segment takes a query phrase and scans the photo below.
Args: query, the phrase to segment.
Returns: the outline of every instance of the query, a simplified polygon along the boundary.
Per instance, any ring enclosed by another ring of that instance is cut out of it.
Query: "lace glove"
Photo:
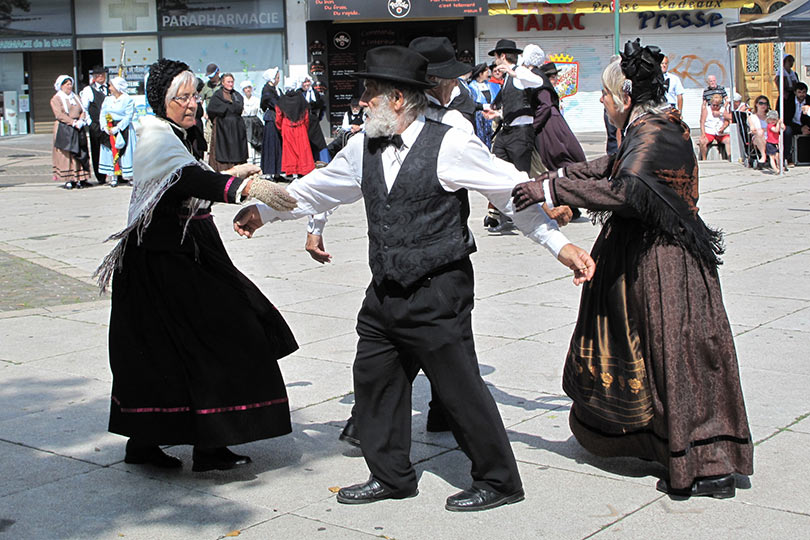
[[[285,212],[293,210],[297,205],[297,201],[280,185],[262,178],[258,175],[251,177],[252,181],[249,190],[249,196],[253,197],[259,200],[275,210]]]

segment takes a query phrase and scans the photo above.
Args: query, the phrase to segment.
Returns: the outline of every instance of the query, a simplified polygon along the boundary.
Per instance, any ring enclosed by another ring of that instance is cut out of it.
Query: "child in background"
[[[781,134],[785,127],[779,116],[778,111],[774,110],[770,110],[766,115],[767,126],[766,153],[769,157],[771,166],[775,171],[778,170],[781,157],[779,150],[779,142]],[[784,167],[784,171],[787,171],[787,167]]]

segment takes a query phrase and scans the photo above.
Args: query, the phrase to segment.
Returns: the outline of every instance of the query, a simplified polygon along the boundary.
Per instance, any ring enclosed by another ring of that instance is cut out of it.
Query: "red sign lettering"
[[[525,15],[514,15],[516,22],[518,32],[537,31],[550,31],[567,29],[571,30],[575,29],[580,30],[584,30],[583,18],[584,14],[576,14],[572,15],[564,13],[559,15],[551,14],[542,14],[538,19],[538,15],[533,14]]]

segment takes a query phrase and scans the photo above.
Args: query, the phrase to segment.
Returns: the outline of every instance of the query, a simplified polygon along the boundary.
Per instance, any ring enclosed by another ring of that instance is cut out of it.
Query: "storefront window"
[[[237,87],[242,80],[251,79],[256,86],[261,87],[264,83],[261,74],[268,68],[274,66],[283,66],[282,33],[254,33],[249,34],[223,34],[207,36],[180,36],[164,37],[162,41],[162,49],[164,57],[186,62],[197,75],[204,75],[206,67],[210,62],[218,65],[221,73],[230,72],[234,74]]]
[[[0,136],[7,135],[13,135],[27,133],[27,123],[29,104],[27,91],[23,90],[24,80],[23,53],[0,53]],[[22,105],[20,102],[22,96]]]

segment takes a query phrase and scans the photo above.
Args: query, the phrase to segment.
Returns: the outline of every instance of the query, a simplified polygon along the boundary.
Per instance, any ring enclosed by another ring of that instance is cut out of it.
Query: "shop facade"
[[[562,100],[565,118],[574,131],[604,131],[601,97],[601,73],[614,54],[614,17],[608,6],[603,10],[599,2],[585,4],[554,5],[546,4],[518,5],[519,9],[490,9],[491,16],[478,18],[477,58],[481,61],[488,59],[487,53],[500,38],[512,39],[521,47],[533,42],[547,53],[577,64],[577,90],[575,94]],[[738,21],[738,5],[727,4],[722,0],[707,2],[640,2],[624,4],[627,8],[620,16],[620,43],[639,37],[643,44],[657,45],[669,58],[669,71],[680,76],[685,88],[683,115],[686,122],[695,129],[698,125],[703,92],[708,75],[715,75],[719,84],[730,89],[732,72],[725,36],[725,24]],[[660,8],[677,7],[682,5],[700,5],[700,9],[681,11]]]
[[[30,2],[27,9],[12,6],[8,25],[0,30],[0,96],[4,97],[2,118],[6,119],[0,129],[0,135],[52,131],[53,117],[49,104],[54,92],[53,82],[60,73],[72,75],[82,89],[89,81],[89,70],[98,65],[104,65],[110,74],[122,74],[130,84],[130,93],[135,94],[140,115],[147,112],[144,95],[144,77],[149,65],[162,56],[184,61],[199,75],[204,74],[207,63],[217,63],[224,72],[233,72],[237,84],[249,78],[259,89],[264,82],[260,74],[270,66],[285,66],[285,0],[230,0],[226,3],[211,0],[38,0]]]
[[[307,69],[320,82],[328,103],[328,118],[331,130],[339,126],[352,98],[359,98],[362,93],[362,81],[350,76],[353,72],[362,70],[366,51],[371,48],[384,45],[406,46],[413,38],[421,36],[446,36],[453,44],[461,61],[473,63],[475,59],[475,47],[476,17],[487,13],[487,0],[470,0],[466,2],[448,3],[395,0],[374,3],[357,0],[343,0],[338,4],[331,0],[309,0],[306,26],[307,44]]]

